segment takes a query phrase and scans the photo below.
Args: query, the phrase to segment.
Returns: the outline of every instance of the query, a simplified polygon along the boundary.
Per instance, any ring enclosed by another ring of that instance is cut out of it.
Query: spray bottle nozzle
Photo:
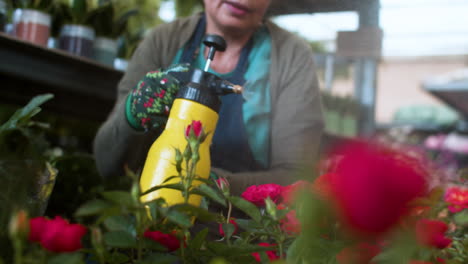
[[[207,35],[204,40],[203,42],[208,48],[209,46],[209,52],[205,66],[204,71],[208,72],[210,65],[214,58],[216,51],[225,51],[227,46],[225,41],[221,36],[215,35]]]
[[[233,93],[239,94],[243,92],[243,88],[242,86],[233,84],[225,80],[219,79],[217,79],[211,83],[211,88],[215,90],[218,95],[224,95],[228,94]]]

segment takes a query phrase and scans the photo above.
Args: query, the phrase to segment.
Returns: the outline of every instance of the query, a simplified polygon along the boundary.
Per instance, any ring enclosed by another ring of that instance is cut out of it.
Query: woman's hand
[[[189,72],[190,68],[188,64],[176,64],[165,70],[150,71],[146,75],[130,92],[127,99],[126,108],[126,117],[132,127],[139,130],[163,129],[166,123],[169,112],[176,95],[180,87],[185,84],[185,80],[179,79],[183,74]]]

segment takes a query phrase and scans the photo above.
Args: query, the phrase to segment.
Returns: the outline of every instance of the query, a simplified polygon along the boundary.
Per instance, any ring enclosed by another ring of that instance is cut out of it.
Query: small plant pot
[[[114,61],[116,57],[118,48],[117,41],[109,38],[101,37],[97,37],[94,43],[94,51],[93,55],[95,60],[101,63],[112,67],[114,63]]]
[[[5,32],[5,30],[7,19],[6,4],[4,0],[0,0],[0,32]]]
[[[95,33],[93,29],[89,27],[80,25],[64,25],[61,30],[59,40],[59,48],[68,52],[75,55],[90,58],[92,58],[93,54],[93,45],[95,37]]]
[[[14,31],[17,38],[39,45],[43,46],[47,46],[48,39],[50,34],[51,19],[50,15],[40,11],[28,9],[24,9],[20,11],[16,10],[14,16],[20,13],[19,20],[18,17],[14,17],[15,21],[14,22]]]

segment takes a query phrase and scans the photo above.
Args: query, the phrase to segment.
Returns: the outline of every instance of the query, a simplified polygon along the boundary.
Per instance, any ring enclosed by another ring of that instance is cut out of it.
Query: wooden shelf
[[[59,50],[46,48],[25,42],[1,33],[0,34],[0,103],[24,105],[35,95],[46,93],[53,93],[56,97],[44,105],[44,109],[61,114],[86,119],[100,121],[104,120],[112,108],[116,97],[116,86],[124,73],[88,59],[75,56]]]

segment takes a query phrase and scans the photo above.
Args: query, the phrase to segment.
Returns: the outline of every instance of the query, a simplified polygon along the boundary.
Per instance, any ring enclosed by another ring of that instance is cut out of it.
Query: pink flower
[[[296,197],[298,193],[299,192],[306,189],[311,185],[308,181],[300,180],[290,185],[283,187],[281,193],[281,198],[282,202],[289,205],[293,204]]]
[[[178,238],[172,233],[173,234],[167,234],[160,231],[151,231],[147,230],[146,232],[145,230],[144,237],[145,237],[159,243],[160,244],[164,246],[169,250],[167,251],[174,251],[180,248],[180,242]]]
[[[234,232],[231,234],[233,235],[237,233],[238,231],[238,225],[233,217],[229,221],[230,224],[234,225]],[[225,232],[224,232],[222,223],[220,223],[219,226],[219,231],[220,235],[224,237],[225,236]]]
[[[345,224],[358,235],[376,235],[386,232],[395,226],[408,211],[410,202],[418,197],[424,196],[427,192],[427,185],[426,172],[421,165],[420,161],[413,158],[408,155],[390,149],[380,145],[361,142],[355,142],[343,145],[336,150],[335,154],[340,155],[341,159],[337,166],[335,175],[330,180],[329,187],[336,203],[338,213]]]
[[[266,253],[270,261],[273,261],[279,259],[275,251],[266,251]],[[251,253],[251,254],[255,259],[257,262],[261,262],[260,254],[256,252],[255,253]],[[276,246],[276,245],[263,242],[262,242],[257,245],[264,247],[269,247]]]
[[[449,238],[445,237],[445,233],[448,228],[447,224],[441,221],[437,220],[421,219],[416,224],[416,235],[420,244],[441,249],[448,247],[451,243],[453,241]]]
[[[265,204],[265,200],[268,196],[275,203],[279,200],[282,190],[283,187],[277,184],[265,184],[261,185],[257,185],[259,186],[254,185],[249,187],[242,193],[241,197],[250,202],[258,206],[264,206]]]
[[[468,208],[468,188],[464,188],[456,186],[447,189],[444,197],[445,201],[450,205],[448,207],[451,213],[456,213]]]
[[[186,138],[189,138],[192,132],[194,136],[198,139],[199,139],[202,134],[203,130],[202,124],[201,121],[199,121],[193,120],[191,124],[187,126],[185,133]]]
[[[285,232],[290,235],[298,235],[301,231],[301,224],[297,218],[296,216],[296,212],[295,210],[291,210],[286,214],[285,218],[281,219],[280,221],[281,225],[281,229]]]
[[[67,221],[59,216],[57,216],[51,220],[41,217],[34,218],[30,220],[30,228],[29,241],[38,242],[45,248],[53,252],[73,252],[82,248],[81,240],[87,231],[85,227],[79,224],[71,224]]]
[[[338,264],[360,264],[377,263],[370,261],[382,251],[379,246],[367,243],[360,243],[353,246],[347,247],[342,250],[337,254],[336,259]]]

